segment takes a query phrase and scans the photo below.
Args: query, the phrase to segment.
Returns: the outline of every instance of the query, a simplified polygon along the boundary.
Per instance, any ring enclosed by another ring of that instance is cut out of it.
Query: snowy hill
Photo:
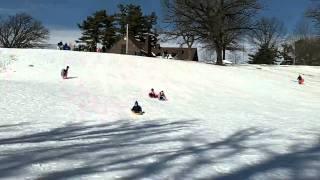
[[[0,179],[150,179],[154,180],[179,179],[320,179],[320,68],[301,66],[217,66],[191,62],[155,59],[135,56],[48,50],[0,49],[0,135]],[[149,98],[147,94],[152,87],[157,91],[164,90],[169,100],[164,102]],[[135,116],[129,111],[137,99],[146,113],[142,116]],[[71,79],[61,80],[60,69],[70,65],[69,75]],[[299,86],[296,81],[298,74],[302,74],[307,84]]]

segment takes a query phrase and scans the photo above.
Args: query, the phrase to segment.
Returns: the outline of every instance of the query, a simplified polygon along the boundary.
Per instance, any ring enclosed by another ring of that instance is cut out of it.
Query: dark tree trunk
[[[223,60],[225,60],[226,51],[226,47],[224,45],[223,50]]]
[[[216,64],[219,65],[223,65],[223,48],[221,46],[217,46],[216,50],[217,58]]]
[[[188,47],[188,53],[187,51],[188,55],[188,60],[192,61],[193,59],[193,58],[192,54],[193,56],[191,47]]]

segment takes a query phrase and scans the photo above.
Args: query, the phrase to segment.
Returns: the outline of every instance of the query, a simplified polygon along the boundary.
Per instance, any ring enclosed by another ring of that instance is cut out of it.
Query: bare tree
[[[35,20],[34,18],[29,15],[24,13],[19,13],[21,14],[17,14],[14,16],[10,16],[4,19],[0,19],[0,43],[3,47],[8,48],[27,48],[36,47],[40,45],[48,39],[49,33],[48,29],[45,28],[40,21]]]
[[[178,25],[176,25],[167,30],[163,30],[161,33],[165,35],[162,39],[164,42],[172,40],[176,40],[180,47],[187,46],[188,50],[188,60],[192,60],[193,58],[192,53],[192,49],[191,49],[196,42],[199,38],[194,32],[185,27]]]
[[[255,30],[254,29],[250,35],[252,42],[259,47],[275,47],[282,40],[286,33],[286,31],[282,22],[275,18],[269,18],[263,17],[257,21],[257,24]]]
[[[308,9],[306,13],[306,16],[312,19],[318,29],[318,33],[320,36],[320,2],[315,0],[313,6]]]
[[[194,34],[199,37],[202,42],[207,44],[211,48],[215,49],[217,56],[217,64],[223,64],[222,60],[223,58],[223,50],[229,45],[236,42],[239,36],[243,35],[246,30],[252,29],[253,25],[252,20],[253,17],[260,8],[257,0],[166,0],[164,4],[165,4],[167,14],[165,19],[170,23],[177,24],[181,26],[186,27]]]
[[[310,19],[306,19],[304,24],[297,26],[299,27],[297,32],[295,32],[298,36],[298,38],[295,38],[294,45],[295,60],[295,64],[302,65],[320,65],[320,61],[319,52],[320,48],[319,43],[319,38],[315,37],[318,35],[320,36],[320,1],[318,0],[311,0],[312,2],[311,6],[306,11],[305,16]]]
[[[263,17],[257,21],[257,24],[255,30],[253,30],[251,35],[250,38],[254,44],[258,47],[258,51],[254,54],[249,54],[250,58],[249,63],[256,64],[273,64],[277,62],[278,58],[282,57],[281,56],[280,52],[278,50],[278,45],[284,40],[285,30],[283,23],[278,20],[275,18],[267,18]]]
[[[300,20],[297,24],[294,30],[294,36],[296,40],[304,39],[308,39],[312,37],[314,34],[313,28],[311,22],[310,23],[307,19],[303,18],[305,19]]]

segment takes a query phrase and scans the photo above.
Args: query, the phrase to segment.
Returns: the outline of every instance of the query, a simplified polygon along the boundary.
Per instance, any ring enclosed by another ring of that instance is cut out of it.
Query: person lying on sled
[[[132,107],[131,111],[136,114],[142,114],[143,112],[141,107],[138,103],[137,101],[136,101],[134,106]]]
[[[159,100],[163,100],[163,101],[167,100],[166,95],[165,97],[164,91],[161,91],[159,94]]]
[[[158,96],[155,92],[153,88],[152,87],[150,94],[149,92],[149,97],[152,98],[158,98]]]
[[[299,84],[303,84],[304,82],[304,80],[300,74],[297,79]]]

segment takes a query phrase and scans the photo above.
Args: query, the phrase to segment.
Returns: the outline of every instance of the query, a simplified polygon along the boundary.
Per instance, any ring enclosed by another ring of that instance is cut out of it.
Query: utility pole
[[[126,28],[126,54],[128,54],[128,49],[129,35],[129,31],[128,33],[129,29],[129,25],[127,23]]]
[[[242,62],[240,63],[244,63],[245,62],[244,57],[245,49],[244,40],[242,43],[243,46],[242,49],[243,47],[242,52]]]
[[[294,53],[293,57],[294,55],[293,61],[293,65],[297,64],[296,63],[296,45],[295,44],[297,43],[294,43],[293,48],[294,48],[293,52],[294,50],[293,54]]]

